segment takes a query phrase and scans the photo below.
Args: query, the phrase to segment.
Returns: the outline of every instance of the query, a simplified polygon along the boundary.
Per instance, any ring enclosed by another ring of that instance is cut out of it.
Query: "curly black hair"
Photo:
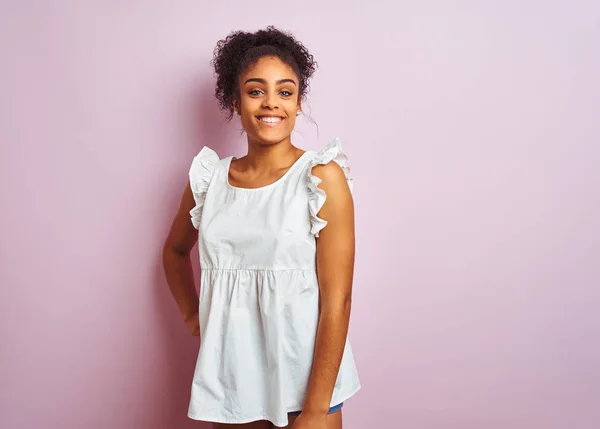
[[[231,33],[224,39],[218,41],[214,51],[212,64],[216,78],[215,96],[221,109],[228,113],[228,119],[232,118],[234,112],[233,103],[239,96],[238,77],[250,66],[263,57],[268,56],[277,57],[290,66],[299,78],[299,100],[304,100],[309,89],[309,82],[317,67],[317,63],[303,44],[290,34],[270,26],[265,29],[254,32],[235,31]]]

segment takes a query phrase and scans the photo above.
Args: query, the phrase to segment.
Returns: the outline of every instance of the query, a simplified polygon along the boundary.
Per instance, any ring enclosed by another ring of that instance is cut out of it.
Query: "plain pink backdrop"
[[[224,1],[2,1],[0,8],[0,175],[1,186],[0,251],[0,426],[4,429],[178,429],[207,427],[185,417],[198,341],[187,334],[163,278],[160,249],[181,194],[192,157],[207,143],[222,156],[245,153],[238,123],[225,124],[212,97],[214,83],[209,64],[215,42],[234,29],[256,30],[270,24],[295,32],[321,63],[306,109],[319,128],[303,117],[293,138],[301,147],[319,149],[336,136],[341,138],[350,158],[355,179],[358,242],[351,337],[364,389],[345,406],[345,429],[594,429],[600,426],[600,5],[593,1],[302,1],[297,3]]]

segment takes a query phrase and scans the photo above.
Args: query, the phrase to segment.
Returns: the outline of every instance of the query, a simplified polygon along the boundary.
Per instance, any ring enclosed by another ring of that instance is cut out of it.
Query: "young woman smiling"
[[[213,150],[205,146],[192,162],[187,186],[164,246],[164,267],[167,280],[188,330],[202,339],[193,381],[188,416],[193,419],[213,422],[214,428],[268,429],[274,426],[298,429],[341,429],[343,403],[361,388],[347,333],[350,315],[354,259],[354,210],[347,159],[337,138],[319,152],[305,151],[292,145],[291,136],[316,65],[312,55],[290,34],[269,27],[254,33],[237,31],[217,43],[213,63],[217,80],[215,93],[220,106],[231,117],[237,114],[247,135],[248,154],[241,158],[219,158]],[[197,240],[199,244],[201,271],[200,297],[195,290],[190,254]]]

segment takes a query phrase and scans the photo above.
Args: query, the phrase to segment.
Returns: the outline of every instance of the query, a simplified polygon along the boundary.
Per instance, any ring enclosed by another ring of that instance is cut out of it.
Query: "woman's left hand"
[[[327,413],[323,414],[315,413],[305,413],[303,412],[297,417],[292,426],[292,429],[327,429]]]

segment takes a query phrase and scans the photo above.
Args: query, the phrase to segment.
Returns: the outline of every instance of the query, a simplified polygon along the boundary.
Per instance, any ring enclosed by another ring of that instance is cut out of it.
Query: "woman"
[[[248,153],[245,157],[219,159],[214,150],[204,147],[191,163],[190,179],[164,247],[164,267],[168,283],[188,329],[202,340],[193,382],[189,412],[189,418],[213,422],[214,428],[268,429],[274,426],[298,429],[338,429],[342,427],[342,403],[361,388],[347,334],[350,313],[354,255],[354,220],[349,171],[339,141],[335,140],[320,152],[304,151],[292,145],[291,135],[316,64],[306,48],[292,36],[271,27],[254,33],[236,32],[218,43],[213,62],[217,78],[216,95],[220,105],[229,115],[238,114],[248,139]],[[198,238],[201,266],[201,294],[197,298],[189,254]]]

